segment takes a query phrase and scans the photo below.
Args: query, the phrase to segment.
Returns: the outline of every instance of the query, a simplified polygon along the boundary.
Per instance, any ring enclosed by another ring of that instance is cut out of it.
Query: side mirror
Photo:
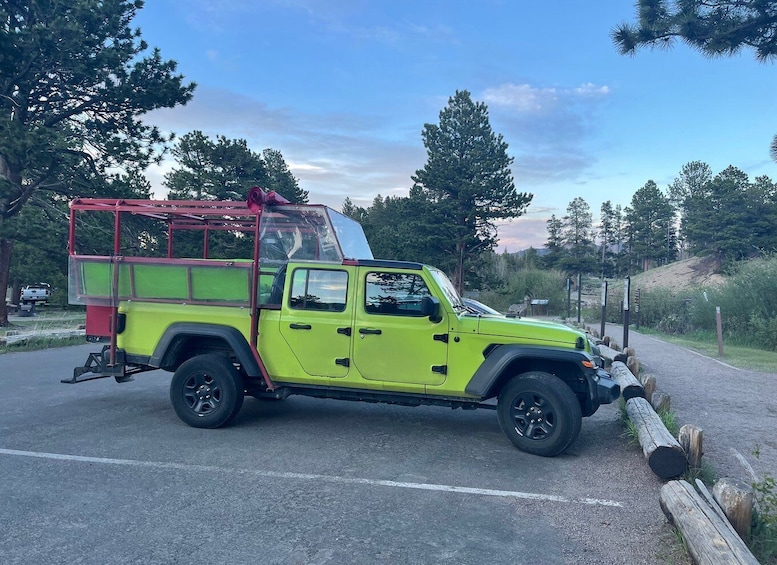
[[[424,296],[421,301],[421,311],[424,316],[428,316],[431,321],[436,323],[442,320],[442,318],[439,314],[440,310],[440,301],[438,298],[431,296]]]

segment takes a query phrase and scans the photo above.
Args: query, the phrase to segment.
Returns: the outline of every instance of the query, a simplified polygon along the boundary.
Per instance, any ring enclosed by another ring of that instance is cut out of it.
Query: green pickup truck
[[[122,383],[140,372],[159,369],[171,371],[170,400],[177,415],[190,426],[213,429],[231,421],[239,411],[246,396],[280,400],[292,395],[398,404],[494,409],[504,434],[519,450],[551,457],[570,447],[580,432],[582,418],[620,397],[619,387],[599,365],[586,335],[563,325],[543,321],[478,314],[466,306],[443,271],[418,263],[374,259],[360,225],[326,206],[290,204],[277,195],[252,188],[248,203],[228,202],[121,201],[82,198],[71,203],[69,302],[87,305],[87,339],[106,342],[101,351],[95,353],[64,382],[73,383],[109,376]],[[163,222],[167,231],[157,244],[167,243],[167,256],[125,256],[121,225],[128,215]],[[77,215],[108,212],[116,229],[112,255],[78,254]],[[253,258],[209,258],[209,237],[219,231],[252,244]],[[202,257],[177,257],[174,243],[181,231],[204,233]]]

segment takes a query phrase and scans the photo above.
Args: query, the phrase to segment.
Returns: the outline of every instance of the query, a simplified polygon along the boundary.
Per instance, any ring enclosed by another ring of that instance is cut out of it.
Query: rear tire
[[[241,409],[244,398],[243,380],[234,366],[226,356],[213,354],[207,354],[194,357],[184,362],[175,372],[170,385],[170,397],[173,408],[181,420],[191,426],[199,428],[217,428],[227,423],[235,417]]]
[[[577,438],[580,431],[582,419],[581,407],[574,393],[562,380],[551,374],[543,372],[528,372],[515,377],[507,383],[498,396],[497,411],[500,426],[507,437],[517,448],[528,453],[550,457],[563,453]]]

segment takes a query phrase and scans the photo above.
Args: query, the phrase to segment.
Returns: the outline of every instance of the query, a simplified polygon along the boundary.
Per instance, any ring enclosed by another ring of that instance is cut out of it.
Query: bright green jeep
[[[323,398],[401,404],[496,409],[501,428],[513,444],[523,451],[546,456],[558,455],[577,439],[583,418],[619,397],[619,388],[597,364],[585,334],[556,323],[477,314],[466,307],[444,272],[419,263],[374,260],[359,224],[327,207],[287,204],[281,197],[252,189],[248,204],[235,202],[118,201],[82,198],[71,203],[70,266],[70,302],[87,306],[87,338],[108,343],[64,382],[73,383],[110,376],[123,383],[139,372],[160,369],[174,372],[170,387],[171,404],[180,418],[192,427],[215,428],[228,423],[240,411],[245,395],[279,400],[294,394]],[[109,212],[116,230],[112,255],[78,254],[77,214]],[[157,237],[157,252],[167,242],[167,256],[125,256],[122,225],[137,219],[164,221],[168,234]],[[252,244],[252,259],[209,258],[209,242],[214,233]],[[175,241],[184,230],[202,233],[203,258],[175,257]]]

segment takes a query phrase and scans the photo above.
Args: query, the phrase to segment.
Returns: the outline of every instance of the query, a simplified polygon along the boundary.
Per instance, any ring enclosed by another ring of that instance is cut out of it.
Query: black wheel
[[[580,405],[571,389],[559,377],[543,372],[528,372],[515,377],[507,383],[498,396],[497,412],[500,425],[503,431],[514,445],[522,451],[548,457],[560,454],[575,441],[580,432],[582,417]]]
[[[170,397],[174,410],[181,420],[191,426],[201,428],[216,428],[225,424],[237,415],[242,406],[244,398],[242,378],[229,359],[220,355],[208,354],[195,357],[181,364],[173,376],[170,387]]]

